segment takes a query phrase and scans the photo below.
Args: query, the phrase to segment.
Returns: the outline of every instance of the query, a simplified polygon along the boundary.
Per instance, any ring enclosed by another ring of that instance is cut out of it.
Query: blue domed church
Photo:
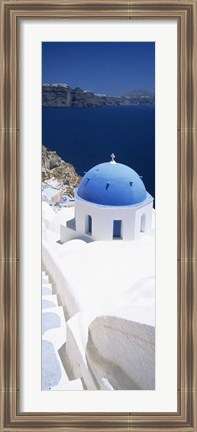
[[[60,236],[60,240],[62,243],[73,238],[81,238],[86,237],[93,240],[115,240],[120,239],[129,241],[139,238],[142,233],[147,233],[151,230],[152,220],[153,198],[147,191],[141,177],[132,168],[120,163],[116,163],[114,154],[112,154],[112,160],[109,162],[102,163],[92,168],[84,175],[78,188],[75,193],[75,218],[68,221],[66,226],[61,225]]]

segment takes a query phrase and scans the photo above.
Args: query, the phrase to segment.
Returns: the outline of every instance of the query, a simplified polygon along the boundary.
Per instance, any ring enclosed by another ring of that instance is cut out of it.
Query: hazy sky
[[[141,89],[155,91],[155,44],[152,42],[42,42],[42,63],[43,83],[65,83],[69,85],[73,88],[78,87],[98,93],[104,93],[108,95],[120,95],[130,90]]]

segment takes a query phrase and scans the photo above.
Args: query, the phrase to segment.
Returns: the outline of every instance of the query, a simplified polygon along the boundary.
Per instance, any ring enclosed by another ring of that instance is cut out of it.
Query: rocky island
[[[74,195],[74,190],[79,184],[81,177],[77,173],[73,165],[61,159],[61,157],[54,151],[50,150],[42,144],[42,181],[44,182],[49,180],[53,178],[57,180],[62,190],[65,191],[72,196]]]
[[[129,92],[121,96],[110,96],[103,94],[96,94],[87,90],[83,90],[77,86],[75,89],[66,84],[43,84],[42,89],[42,105],[46,107],[46,106],[55,107],[69,107],[80,108],[99,107],[113,105],[154,105],[155,101],[155,97],[154,93],[149,91],[143,90],[137,90]]]

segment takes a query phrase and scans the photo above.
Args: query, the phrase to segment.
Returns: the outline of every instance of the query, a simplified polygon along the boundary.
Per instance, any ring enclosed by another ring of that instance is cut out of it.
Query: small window
[[[141,215],[140,230],[141,233],[145,232],[146,224],[146,216],[147,215],[143,214]]]
[[[92,217],[89,215],[87,215],[86,220],[86,231],[85,229],[86,234],[92,235]]]
[[[122,232],[121,234],[122,228],[122,221],[120,220],[114,220],[113,223],[113,239],[121,239],[122,237]]]

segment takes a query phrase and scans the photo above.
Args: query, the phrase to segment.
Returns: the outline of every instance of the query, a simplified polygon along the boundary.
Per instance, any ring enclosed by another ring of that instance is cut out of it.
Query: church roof
[[[147,198],[147,193],[143,182],[139,175],[134,170],[127,166],[120,163],[116,163],[112,158],[112,161],[99,164],[88,171],[82,179],[77,192],[79,197],[87,201],[101,205],[112,206],[124,206],[138,204],[146,200]]]

